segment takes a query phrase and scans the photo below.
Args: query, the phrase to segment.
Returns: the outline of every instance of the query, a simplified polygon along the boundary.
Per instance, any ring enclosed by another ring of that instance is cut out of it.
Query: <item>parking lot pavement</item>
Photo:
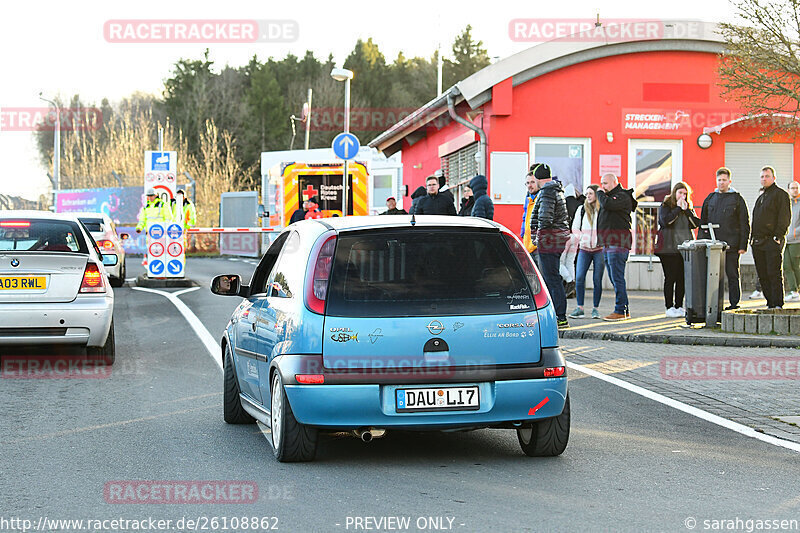
[[[800,335],[755,335],[723,332],[719,329],[707,329],[701,323],[689,328],[683,318],[666,318],[663,297],[660,291],[630,291],[629,295],[631,319],[619,322],[610,322],[594,319],[570,319],[570,328],[559,332],[559,336],[564,339],[605,340],[666,344],[744,347],[800,347]],[[604,291],[600,308],[601,316],[605,316],[613,311],[614,301],[613,291]],[[766,301],[762,299],[753,300],[745,299],[740,302],[741,309],[762,309],[766,307]],[[800,301],[785,304],[784,309],[800,309]],[[574,298],[567,301],[568,310],[575,309],[576,303]],[[591,293],[587,291],[587,302],[591,302]]]
[[[800,350],[785,348],[744,348],[704,346],[683,346],[607,341],[562,339],[561,343],[568,361],[622,380],[776,437],[800,443],[800,427],[793,423],[800,414],[800,389],[797,385],[800,378]]]

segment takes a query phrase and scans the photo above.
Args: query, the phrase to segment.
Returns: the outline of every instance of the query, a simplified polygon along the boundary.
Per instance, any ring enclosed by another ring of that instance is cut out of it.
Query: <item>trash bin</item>
[[[715,326],[721,319],[721,313],[723,306],[725,262],[725,251],[728,247],[727,243],[718,240],[702,239],[698,240],[686,241],[678,247],[684,262],[686,323],[691,324],[704,322],[709,326]]]

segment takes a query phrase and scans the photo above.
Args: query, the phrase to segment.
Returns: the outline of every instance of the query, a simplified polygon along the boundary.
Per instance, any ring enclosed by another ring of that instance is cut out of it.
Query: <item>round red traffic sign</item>
[[[169,243],[167,250],[170,256],[175,257],[180,256],[183,252],[183,248],[182,244],[177,242]]]
[[[154,242],[150,245],[149,249],[150,255],[154,257],[158,257],[162,255],[164,252],[164,246],[159,242]]]

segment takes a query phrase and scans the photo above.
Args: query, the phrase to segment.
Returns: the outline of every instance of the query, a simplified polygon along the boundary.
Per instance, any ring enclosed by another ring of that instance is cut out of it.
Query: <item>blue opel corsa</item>
[[[274,454],[279,461],[310,461],[315,457],[319,431],[349,431],[366,441],[383,436],[387,430],[462,430],[482,428],[516,429],[523,452],[530,456],[554,456],[563,453],[569,438],[570,412],[565,361],[559,349],[555,313],[541,275],[517,236],[501,225],[484,219],[435,216],[378,216],[307,220],[287,226],[272,243],[246,286],[237,275],[216,276],[210,289],[216,294],[244,297],[225,329],[220,345],[224,371],[224,420],[233,424],[260,422],[270,427]]]

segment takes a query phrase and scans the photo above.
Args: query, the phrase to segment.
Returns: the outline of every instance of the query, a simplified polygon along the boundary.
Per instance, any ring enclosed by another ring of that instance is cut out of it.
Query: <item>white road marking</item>
[[[647,398],[671,407],[701,419],[736,432],[748,437],[780,447],[795,451],[800,453],[800,444],[761,433],[752,428],[732,421],[657,393],[636,385],[627,382],[615,377],[607,375],[585,366],[567,361],[568,367]]]
[[[211,357],[220,369],[222,369],[222,363],[219,343],[187,305],[178,298],[178,296],[198,289],[201,287],[193,287],[172,293],[162,291],[143,287],[132,287],[137,290],[161,295],[168,299],[181,313],[198,336],[201,342],[203,343]]]
[[[125,281],[128,282],[134,281],[138,278],[133,277],[135,278],[125,278]]]
[[[228,258],[226,258],[230,261],[240,261],[240,259],[232,257]]]

